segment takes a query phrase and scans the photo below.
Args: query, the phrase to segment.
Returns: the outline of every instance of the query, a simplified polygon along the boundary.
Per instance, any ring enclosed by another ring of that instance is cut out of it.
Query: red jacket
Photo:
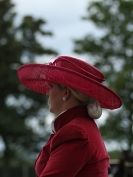
[[[109,158],[99,131],[94,121],[90,118],[89,118],[85,107],[81,106],[79,107],[75,107],[70,109],[58,116],[54,123],[55,133],[51,135],[51,136],[47,144],[43,148],[38,157],[35,164],[35,170],[38,177],[108,177]]]

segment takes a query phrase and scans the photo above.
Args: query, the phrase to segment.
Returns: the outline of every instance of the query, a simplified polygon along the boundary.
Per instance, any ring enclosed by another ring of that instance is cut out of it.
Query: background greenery
[[[104,1],[92,2],[88,7],[86,15],[83,19],[92,22],[95,27],[102,32],[100,36],[94,36],[92,32],[92,34],[86,34],[83,39],[75,39],[75,52],[80,54],[84,54],[89,55],[94,62],[105,74],[109,85],[117,91],[121,97],[123,102],[123,107],[118,111],[110,113],[105,123],[101,128],[103,134],[107,141],[114,141],[118,142],[119,146],[124,149],[125,148],[129,150],[133,150],[133,83],[133,23],[133,1],[115,0],[108,1]]]
[[[49,48],[40,42],[38,38],[52,37],[52,32],[45,30],[47,24],[44,19],[37,19],[31,16],[24,16],[20,24],[16,23],[16,17],[17,15],[14,10],[14,6],[11,0],[0,0],[0,79],[0,129],[0,138],[4,146],[3,150],[0,154],[0,166],[19,166],[22,164],[31,164],[41,145],[47,138],[48,132],[45,126],[45,118],[47,114],[46,98],[41,95],[30,92],[21,85],[19,83],[16,74],[16,69],[22,64],[35,62],[36,57],[43,56],[53,56],[60,52]],[[83,18],[86,22],[91,22],[101,33],[101,35],[95,35],[92,33],[85,34],[83,38],[74,40],[74,52],[89,57],[92,62],[104,72],[107,79],[107,84],[119,93],[123,101],[123,105],[121,109],[112,112],[108,111],[108,116],[104,124],[101,125],[101,130],[103,135],[107,142],[117,142],[122,150],[133,150],[133,71],[133,9],[133,1],[115,0],[110,0],[102,1],[92,1],[92,3],[88,3],[86,14]],[[36,131],[36,129],[31,126],[30,121],[36,121],[37,126],[40,127],[41,132]],[[119,153],[114,153],[116,158]]]

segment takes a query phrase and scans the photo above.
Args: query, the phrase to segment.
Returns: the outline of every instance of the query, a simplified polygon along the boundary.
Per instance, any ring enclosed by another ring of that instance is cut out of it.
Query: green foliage
[[[86,35],[83,39],[79,39],[75,40],[75,47],[74,52],[81,54],[87,54],[89,59],[92,59],[96,66],[97,66],[104,72],[107,79],[109,85],[118,92],[121,97],[123,101],[123,107],[118,111],[114,113],[110,114],[105,124],[101,128],[102,131],[107,140],[115,140],[121,143],[126,142],[127,148],[131,150],[133,147],[133,101],[133,49],[133,34],[132,36],[133,28],[133,21],[132,23],[133,15],[133,1],[115,0],[110,0],[104,1],[97,1],[91,2],[88,6],[86,15],[83,19],[92,24],[95,29],[96,33],[90,33]]]
[[[121,155],[121,152],[117,150],[116,150],[109,152],[110,158],[113,159],[119,159]],[[118,163],[118,162],[117,161],[117,163]]]
[[[42,45],[39,41],[39,37],[47,36],[51,37],[52,33],[48,31],[44,31],[44,26],[47,23],[41,19],[36,19],[31,16],[25,16],[19,25],[15,25],[15,19],[16,15],[14,11],[14,6],[10,0],[1,0],[0,3],[0,67],[0,91],[1,89],[0,96],[0,137],[2,140],[5,147],[0,157],[0,164],[13,165],[19,165],[22,161],[28,162],[32,159],[39,146],[41,139],[45,140],[46,132],[43,132],[42,136],[37,133],[36,130],[31,127],[28,122],[34,118],[38,116],[38,122],[43,120],[41,115],[40,117],[40,112],[46,105],[46,101],[42,95],[37,94],[30,92],[23,87],[19,82],[17,78],[16,70],[24,61],[30,62],[34,62],[35,57],[42,55],[53,55],[57,54],[57,52],[47,47]],[[45,110],[44,117],[46,113]]]

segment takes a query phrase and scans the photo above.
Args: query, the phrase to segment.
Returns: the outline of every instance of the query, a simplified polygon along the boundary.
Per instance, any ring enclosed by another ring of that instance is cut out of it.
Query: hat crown
[[[85,76],[93,79],[96,80],[96,81],[101,83],[102,82],[105,80],[103,73],[102,73],[95,67],[83,61],[76,59],[72,57],[66,56],[59,56],[58,59],[57,57],[53,63],[50,63],[50,65],[53,65],[57,67],[60,67],[71,70],[72,71],[77,72],[83,75],[85,75]]]

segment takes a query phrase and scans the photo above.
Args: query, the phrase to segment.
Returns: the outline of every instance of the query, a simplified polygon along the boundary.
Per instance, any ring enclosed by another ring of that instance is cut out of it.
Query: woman
[[[22,66],[18,71],[18,75],[21,82],[28,88],[38,93],[47,94],[49,107],[50,111],[56,115],[53,125],[53,131],[46,145],[42,149],[36,161],[35,166],[36,175],[39,177],[108,177],[109,157],[103,142],[102,138],[94,120],[100,117],[102,113],[102,108],[113,109],[119,108],[122,104],[119,96],[110,89],[103,85],[104,75],[96,68],[81,60],[68,56],[59,56],[52,63],[46,64],[30,64]]]

